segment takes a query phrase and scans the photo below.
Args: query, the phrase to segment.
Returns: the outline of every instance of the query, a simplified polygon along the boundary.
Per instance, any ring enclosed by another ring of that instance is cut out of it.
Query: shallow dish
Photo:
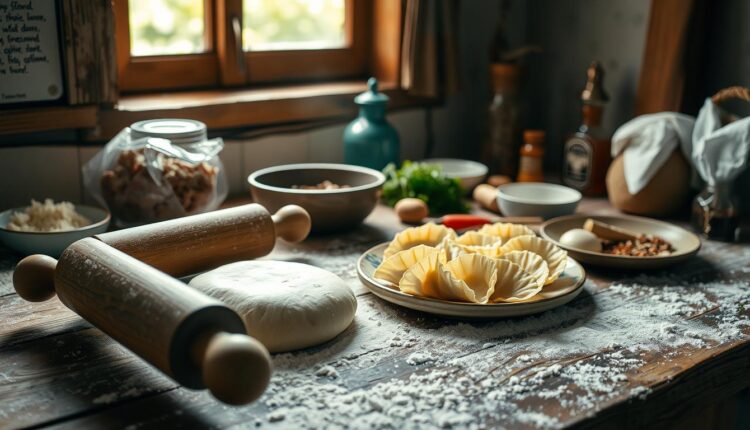
[[[376,268],[382,261],[383,253],[389,243],[383,243],[370,249],[360,256],[357,263],[357,271],[359,279],[372,293],[384,300],[411,309],[444,316],[467,318],[499,318],[523,316],[543,312],[565,304],[571,301],[582,291],[586,276],[584,268],[569,256],[564,273],[553,283],[544,287],[544,290],[527,302],[515,303],[480,304],[456,302],[410,295],[402,292],[373,277]]]
[[[574,213],[582,197],[581,193],[571,188],[555,184],[522,182],[502,185],[498,187],[497,200],[501,212],[506,216],[537,216],[547,219]]]
[[[483,181],[488,172],[488,168],[484,164],[470,160],[443,158],[424,159],[420,162],[440,165],[445,175],[449,177],[454,177],[459,179],[462,187],[466,192],[470,192]]]
[[[58,232],[25,232],[5,229],[13,213],[23,211],[26,207],[10,209],[0,213],[0,239],[6,246],[23,255],[42,254],[58,258],[66,248],[75,241],[94,235],[103,233],[107,230],[110,220],[110,215],[107,210],[93,206],[75,205],[75,210],[93,222],[90,225],[73,230]]]
[[[595,265],[621,269],[646,269],[666,267],[683,261],[697,254],[701,246],[701,241],[696,235],[678,226],[665,222],[647,218],[623,215],[611,216],[594,216],[582,214],[556,218],[548,221],[541,226],[540,233],[546,239],[567,250],[572,257],[585,264]],[[612,255],[575,248],[561,244],[559,240],[563,233],[573,228],[582,228],[584,223],[589,218],[640,233],[659,236],[671,243],[676,250],[668,256],[638,257]]]
[[[254,201],[262,205],[272,213],[286,205],[293,204],[301,206],[309,212],[312,222],[312,231],[316,233],[324,233],[349,229],[358,225],[370,214],[377,204],[380,189],[385,181],[384,175],[379,171],[363,167],[343,164],[308,163],[275,166],[256,171],[247,177]],[[339,185],[349,185],[349,188],[325,190],[293,189],[293,185],[315,185],[327,180]]]

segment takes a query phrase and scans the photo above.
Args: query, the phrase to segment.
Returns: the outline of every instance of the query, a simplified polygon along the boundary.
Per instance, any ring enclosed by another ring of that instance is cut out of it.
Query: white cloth
[[[697,118],[692,135],[692,147],[689,152],[694,166],[700,175],[707,184],[726,183],[732,181],[746,168],[748,151],[750,147],[750,116],[722,126],[721,117],[721,109],[714,104],[709,97],[705,102]]]
[[[671,112],[660,113],[643,115],[635,118],[618,128],[613,136],[611,150],[613,158],[617,156],[624,151],[624,175],[629,193],[635,195],[645,187],[664,164],[679,144],[684,151],[689,147],[695,121],[693,117],[684,114]],[[689,157],[688,151],[685,156]]]

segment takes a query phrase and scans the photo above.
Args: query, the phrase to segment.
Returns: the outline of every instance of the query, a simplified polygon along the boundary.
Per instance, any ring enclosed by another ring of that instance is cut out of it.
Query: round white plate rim
[[[574,265],[581,275],[577,280],[572,290],[559,296],[539,300],[531,302],[515,303],[479,304],[455,302],[431,298],[413,296],[377,283],[363,272],[363,261],[368,255],[380,253],[387,247],[388,241],[374,246],[367,250],[357,260],[357,274],[363,285],[371,292],[382,299],[400,306],[416,310],[444,316],[471,318],[489,318],[512,317],[530,315],[546,311],[564,305],[576,298],[582,291],[587,276],[584,267],[572,257],[568,257],[567,265]]]

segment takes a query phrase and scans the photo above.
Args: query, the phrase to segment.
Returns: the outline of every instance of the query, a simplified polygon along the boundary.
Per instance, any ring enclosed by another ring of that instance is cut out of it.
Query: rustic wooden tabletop
[[[13,291],[10,274],[18,258],[0,247],[0,428],[34,427],[79,428],[178,428],[270,427],[275,428],[459,428],[660,427],[699,427],[701,422],[718,425],[734,415],[726,400],[750,384],[750,246],[706,241],[698,257],[672,269],[649,272],[619,272],[589,268],[585,291],[568,305],[535,316],[494,321],[472,322],[439,318],[397,307],[373,296],[356,280],[355,259],[372,245],[389,240],[402,227],[391,210],[380,206],[359,229],[343,235],[313,238],[294,246],[279,244],[270,258],[308,263],[328,269],[345,279],[358,295],[359,307],[354,324],[337,338],[321,346],[299,352],[273,355],[275,371],[270,387],[260,400],[246,407],[230,407],[217,402],[207,393],[183,389],[63,306],[57,299],[37,304],[25,303]],[[580,211],[605,212],[610,210],[604,201],[584,201]]]

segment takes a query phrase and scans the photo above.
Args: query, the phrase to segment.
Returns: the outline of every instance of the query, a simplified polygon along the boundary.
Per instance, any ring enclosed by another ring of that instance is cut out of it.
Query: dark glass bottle
[[[610,148],[611,144],[610,138],[601,126],[604,107],[609,99],[603,87],[603,78],[604,72],[599,62],[593,62],[587,71],[588,79],[581,96],[583,102],[582,111],[582,123],[577,132],[568,138],[563,149],[563,162],[562,181],[568,186],[576,189],[588,196],[600,196],[605,194],[606,190],[605,178],[608,167],[611,161]]]
[[[493,97],[488,109],[488,124],[482,154],[483,161],[488,167],[491,174],[500,174],[515,177],[518,166],[518,153],[521,139],[519,85],[520,66],[516,64],[502,63],[495,63],[490,66],[493,91]]]

